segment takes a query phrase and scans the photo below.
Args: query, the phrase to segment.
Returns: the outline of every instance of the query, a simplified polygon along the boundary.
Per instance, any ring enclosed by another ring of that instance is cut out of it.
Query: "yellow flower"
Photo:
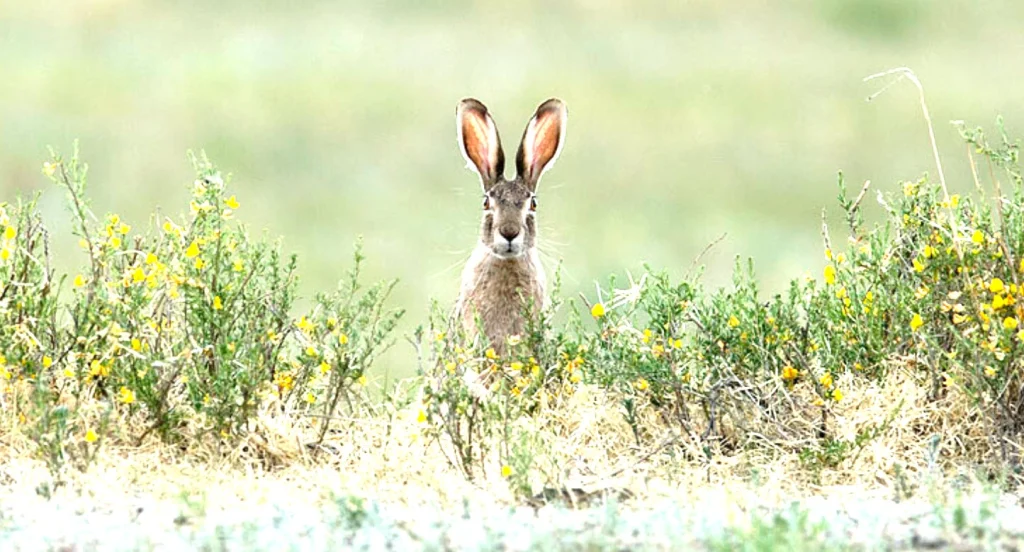
[[[824,388],[828,389],[832,388],[833,384],[833,378],[830,373],[826,373],[819,378],[819,382]]]
[[[280,391],[290,391],[294,386],[294,379],[290,373],[284,372],[279,372],[275,378],[275,383],[278,387]]]
[[[94,360],[90,363],[89,374],[92,377],[106,377],[109,373],[109,367],[104,365],[98,360]]]
[[[1004,329],[1011,331],[1017,329],[1018,325],[1018,319],[1011,317],[1005,317],[1002,323]]]
[[[5,230],[3,235],[4,239],[9,240],[13,240],[17,235],[17,229],[13,226],[8,226]]]
[[[991,366],[987,366],[984,370],[985,374],[987,377],[992,378],[996,376],[997,374],[997,370]]]
[[[52,162],[44,162],[42,169],[43,174],[48,177],[52,177],[55,173],[57,168],[57,164]]]
[[[149,254],[148,252],[145,261],[146,265],[152,265],[157,263],[158,259],[156,255],[155,254],[150,252]]]
[[[205,265],[205,261],[201,258],[196,258],[195,261],[194,265],[197,270],[201,270]]]
[[[235,195],[231,196],[225,200],[225,204],[232,209],[239,209],[239,204],[237,200]]]
[[[137,283],[145,280],[146,276],[144,270],[140,267],[136,267],[132,273],[132,278],[133,282]]]
[[[9,248],[5,245],[1,250],[0,248],[0,259],[4,260],[5,261],[9,259],[11,255],[11,252]]]
[[[591,309],[591,313],[594,318],[599,318],[603,317],[606,313],[604,305],[599,302],[593,305]]]
[[[634,387],[639,391],[646,391],[649,387],[649,383],[645,378],[640,378],[634,383]]]
[[[831,249],[827,248],[825,250],[825,255],[828,260],[832,260],[833,259],[833,255]]]
[[[836,280],[836,271],[835,267],[831,265],[827,265],[824,269],[824,279],[827,285],[833,285]]]
[[[131,227],[125,223],[121,223],[118,228],[119,233],[123,235],[127,235],[130,231]]]
[[[305,351],[308,356],[312,357],[316,357],[317,355],[317,350],[312,346],[308,346]]]
[[[365,375],[364,373],[364,375],[360,375],[358,379],[357,377],[356,383],[360,385],[365,387],[367,384],[367,379]]]
[[[499,357],[493,348],[488,348],[485,352],[485,357],[491,360],[495,360]]]
[[[511,467],[508,465],[503,465],[501,468],[501,474],[502,478],[506,478],[506,479],[510,477],[513,471]]]
[[[223,309],[223,305],[222,300],[220,296],[215,296],[213,300],[212,307],[215,310],[219,310]]]
[[[913,261],[913,267],[914,271],[919,273],[924,271],[925,267],[925,266],[919,259],[915,258]]]
[[[514,372],[521,372],[524,366],[523,363],[519,362],[513,362],[509,364],[509,369]]]
[[[681,349],[683,345],[682,340],[677,338],[678,339],[671,340],[670,338],[670,343],[673,349]]]
[[[314,328],[315,324],[308,319],[304,314],[296,324],[296,327],[307,334],[311,332]]]
[[[86,442],[91,443],[97,441],[98,437],[96,433],[91,429],[86,431],[84,438]]]
[[[652,337],[652,333],[650,329],[646,328],[643,332],[642,342],[644,343],[648,343],[650,342]]]
[[[998,278],[993,278],[989,285],[989,290],[993,293],[998,293],[1002,292],[1005,288],[1004,282]]]
[[[922,286],[918,288],[915,292],[915,298],[919,300],[927,296],[930,290],[927,286],[922,285]]]
[[[931,258],[937,255],[937,251],[935,248],[930,245],[929,245],[924,248],[923,253],[923,254],[925,258]]]
[[[325,361],[322,361],[319,366],[320,371],[321,375],[329,373],[330,368],[329,364]]]
[[[121,403],[128,404],[132,404],[135,400],[135,395],[133,391],[122,385],[119,392],[119,399]]]
[[[315,403],[316,399],[314,394],[311,392],[307,392],[305,396],[305,399],[307,403],[311,404]]]
[[[975,230],[973,233],[971,238],[972,242],[979,245],[984,243],[985,239],[985,235],[979,230]]]
[[[238,259],[233,262],[233,263],[232,267],[235,272],[239,272],[243,271],[244,267],[243,261],[239,259]]]
[[[787,381],[791,381],[796,379],[799,375],[799,370],[790,365],[786,365],[782,370],[782,378]]]
[[[924,322],[920,314],[915,313],[912,318],[910,325],[912,331],[917,331],[922,325],[923,327]]]
[[[141,351],[142,347],[142,345],[141,341],[137,338],[132,337],[131,342],[131,348],[135,351]]]
[[[873,304],[874,299],[874,295],[872,291],[867,291],[864,297],[863,301],[865,305],[869,305]]]
[[[832,391],[832,399],[836,402],[840,402],[843,398],[843,393],[837,388]]]
[[[339,334],[338,339],[340,345],[346,345],[349,341],[349,339],[347,335],[343,333]]]
[[[998,310],[1002,308],[1008,304],[1008,301],[1001,295],[994,295],[992,302],[992,306],[993,310]]]
[[[122,243],[121,239],[116,236],[112,236],[109,241],[109,245],[113,248],[117,249],[121,247]]]
[[[44,355],[42,359],[42,364],[44,368],[49,368],[53,365],[53,360],[50,356],[46,356]]]
[[[736,316],[730,316],[729,320],[728,318],[728,323],[729,327],[734,328],[740,325],[740,322]]]
[[[187,248],[186,247],[185,256],[188,258],[194,258],[199,255],[200,251],[198,244],[193,240]]]
[[[427,416],[424,410],[420,409],[418,412],[417,417],[417,422],[422,424],[426,422],[427,420]]]

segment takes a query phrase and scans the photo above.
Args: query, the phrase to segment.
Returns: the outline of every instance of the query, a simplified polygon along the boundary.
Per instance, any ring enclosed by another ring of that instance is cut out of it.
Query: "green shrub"
[[[5,354],[0,375],[8,382],[5,389],[49,464],[58,472],[67,457],[84,446],[92,458],[112,415],[128,422],[119,428],[138,441],[155,432],[168,441],[211,433],[222,438],[246,433],[254,416],[268,406],[320,415],[322,436],[342,400],[350,406],[365,397],[365,374],[379,354],[392,344],[390,336],[401,313],[385,307],[395,282],[382,282],[362,290],[358,277],[363,256],[357,244],[353,268],[337,292],[317,296],[307,314],[293,318],[297,282],[295,257],[282,257],[279,245],[264,238],[254,239],[232,217],[240,205],[220,173],[203,157],[191,157],[197,173],[191,189],[190,214],[182,219],[156,215],[147,231],[138,232],[115,213],[99,219],[91,213],[86,197],[87,166],[79,161],[76,151],[69,159],[55,154],[42,171],[66,192],[77,238],[88,257],[88,265],[71,277],[56,275],[50,267],[48,236],[33,202],[1,207],[3,296],[0,300],[0,344]],[[70,295],[57,298],[64,282],[70,284]]]
[[[523,335],[509,336],[504,357],[499,357],[483,336],[467,336],[460,323],[435,303],[432,308],[430,324],[418,330],[416,339],[420,352],[420,375],[423,379],[421,422],[426,425],[425,436],[439,443],[450,463],[471,480],[482,475],[489,465],[496,466],[520,497],[531,493],[534,462],[550,457],[542,453],[547,446],[542,436],[551,433],[539,414],[550,410],[566,397],[572,396],[581,378],[587,350],[576,338],[579,317],[572,311],[568,323],[559,328],[553,319],[564,302],[559,298],[560,280],[557,274],[553,286],[551,305],[541,308],[527,304],[524,315],[529,322]],[[556,477],[549,475],[543,483],[549,483]]]
[[[793,279],[787,293],[764,299],[759,292],[751,263],[737,265],[732,289],[707,293],[694,277],[675,284],[665,273],[648,272],[629,288],[616,290],[613,282],[592,309],[597,326],[580,337],[592,354],[586,379],[620,396],[639,442],[643,428],[635,427],[637,408],[652,407],[700,438],[758,438],[804,448],[805,458],[827,458],[830,465],[878,434],[888,422],[864,429],[853,442],[837,441],[829,432],[828,413],[845,399],[840,378],[885,379],[893,369],[906,370],[930,386],[934,400],[955,388],[972,396],[999,430],[1019,437],[1024,421],[1024,380],[1021,375],[1024,308],[1024,201],[1017,145],[1002,134],[999,145],[989,146],[980,130],[960,130],[981,157],[1006,173],[1010,190],[1002,192],[996,179],[996,196],[990,201],[979,184],[975,198],[946,194],[942,186],[926,179],[901,183],[898,192],[878,195],[886,214],[884,222],[866,229],[860,213],[866,189],[850,200],[841,174],[839,202],[845,213],[850,233],[847,246],[834,245],[825,226],[825,263],[821,280]],[[815,428],[791,424],[808,407],[821,411]]]

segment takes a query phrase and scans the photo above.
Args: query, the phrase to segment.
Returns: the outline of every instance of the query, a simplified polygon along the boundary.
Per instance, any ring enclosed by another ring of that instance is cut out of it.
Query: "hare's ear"
[[[459,146],[464,157],[480,176],[482,185],[486,192],[504,173],[504,156],[496,126],[483,103],[473,98],[462,99],[457,108],[457,130]]]
[[[520,144],[516,159],[517,173],[532,191],[536,189],[537,184],[541,176],[553,163],[558,156],[564,143],[567,120],[567,111],[563,102],[555,97],[541,104],[527,126]]]

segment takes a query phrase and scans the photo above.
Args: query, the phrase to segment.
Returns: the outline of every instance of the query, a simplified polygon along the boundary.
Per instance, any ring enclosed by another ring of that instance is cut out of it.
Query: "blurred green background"
[[[349,265],[352,242],[364,234],[371,278],[400,277],[395,303],[408,309],[404,333],[425,318],[430,298],[453,302],[462,264],[474,244],[479,214],[479,184],[457,151],[453,115],[458,99],[473,95],[490,106],[511,156],[528,117],[541,100],[558,95],[569,105],[568,139],[562,157],[540,185],[540,225],[547,262],[563,259],[566,293],[593,292],[594,280],[648,263],[682,274],[706,245],[725,232],[729,236],[705,257],[709,284],[727,283],[735,255],[754,257],[768,290],[804,273],[818,274],[823,261],[819,217],[824,206],[836,220],[835,172],[843,168],[854,190],[867,178],[885,190],[934,168],[915,90],[905,82],[868,104],[864,99],[882,84],[860,82],[868,74],[898,66],[912,66],[924,83],[951,185],[965,190],[970,182],[966,154],[948,120],[987,125],[1001,112],[1011,130],[1024,131],[1024,3],[1011,0],[797,0],[772,2],[616,0],[500,3],[463,1],[315,2],[71,0],[0,3],[0,183],[4,199],[40,188],[62,267],[85,261],[70,233],[60,196],[39,174],[48,144],[67,150],[77,137],[91,166],[91,192],[96,212],[116,211],[134,225],[144,225],[155,207],[174,214],[187,211],[188,148],[204,149],[233,179],[242,207],[237,215],[254,229],[285,237],[285,248],[299,253],[304,295],[332,287]],[[414,353],[400,343],[385,363],[407,374]]]

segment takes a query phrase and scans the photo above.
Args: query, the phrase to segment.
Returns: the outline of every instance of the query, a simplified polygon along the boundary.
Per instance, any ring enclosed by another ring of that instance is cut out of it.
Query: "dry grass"
[[[937,401],[928,399],[928,388],[912,369],[904,366],[879,385],[853,376],[842,383],[848,397],[829,415],[830,432],[839,439],[852,440],[859,431],[893,417],[886,430],[832,467],[813,470],[800,460],[801,442],[763,441],[775,428],[750,425],[743,433],[727,426],[724,438],[738,444],[730,449],[677,432],[646,410],[643,425],[658,439],[639,447],[618,406],[597,388],[584,386],[563,405],[549,407],[536,417],[520,422],[542,428],[546,453],[536,461],[548,481],[587,491],[606,489],[629,490],[637,506],[663,498],[721,493],[740,510],[751,505],[783,504],[802,496],[866,494],[901,498],[920,492],[959,488],[994,474],[980,470],[999,458],[1005,445],[992,438],[992,431],[967,398],[952,389]],[[424,439],[414,404],[404,411],[334,421],[322,448],[314,449],[317,421],[268,409],[260,415],[248,437],[230,444],[214,438],[189,438],[186,446],[166,444],[152,437],[137,445],[112,437],[105,442],[95,463],[87,472],[68,472],[66,491],[107,504],[128,496],[147,496],[162,500],[201,495],[210,507],[230,508],[239,503],[321,503],[344,494],[390,503],[458,508],[464,501],[508,504],[517,502],[498,472],[469,483],[446,461],[442,445]],[[34,458],[35,447],[10,409],[4,409],[0,427],[0,473],[6,493],[27,493],[49,477],[43,461]],[[132,420],[115,420],[113,435],[127,434]],[[538,492],[546,479],[537,473]]]

